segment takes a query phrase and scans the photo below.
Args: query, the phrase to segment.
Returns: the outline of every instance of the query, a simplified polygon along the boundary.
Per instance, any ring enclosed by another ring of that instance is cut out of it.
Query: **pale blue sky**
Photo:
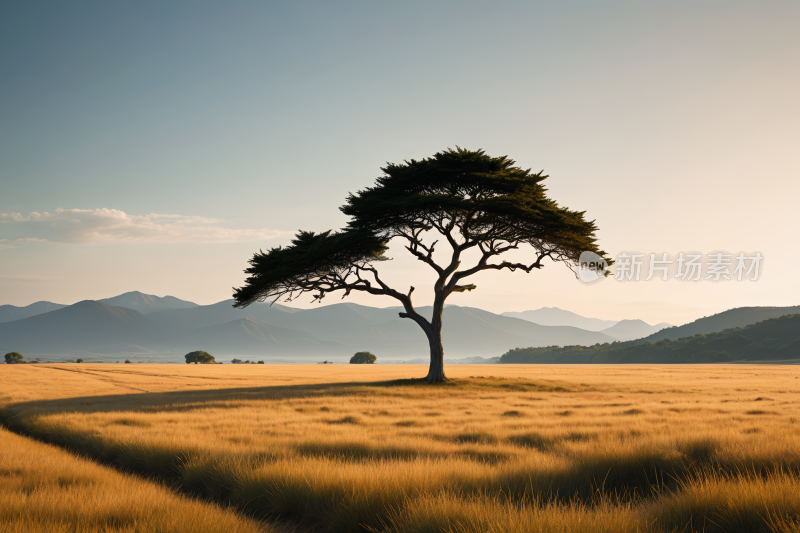
[[[739,305],[797,305],[799,254],[793,215],[800,187],[800,31],[800,4],[793,2],[275,2],[4,2],[0,9],[0,214],[0,303],[23,305],[42,299],[66,303],[136,290],[209,303],[229,297],[253,251],[287,243],[290,231],[338,228],[346,222],[338,210],[348,192],[370,185],[384,162],[424,157],[454,145],[512,156],[523,166],[546,170],[551,196],[568,207],[587,211],[600,227],[601,244],[607,252],[760,251],[767,257],[762,281],[753,284],[605,283],[582,287],[565,268],[555,265],[531,275],[490,273],[478,279],[479,290],[450,301],[499,312],[553,306],[607,319],[636,318],[677,323]],[[399,286],[416,285],[421,304],[428,272],[398,252],[386,275]],[[393,305],[392,301],[359,296],[350,300],[377,306]]]

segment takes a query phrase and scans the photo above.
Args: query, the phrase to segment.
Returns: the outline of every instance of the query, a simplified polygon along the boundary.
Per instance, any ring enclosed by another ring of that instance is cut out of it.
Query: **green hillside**
[[[654,343],[663,339],[675,340],[693,336],[697,334],[705,334],[724,331],[733,328],[740,328],[773,318],[800,313],[800,305],[791,307],[743,307],[731,309],[706,317],[701,318],[681,326],[666,328],[633,342],[640,344],[647,342]]]
[[[592,346],[574,346],[539,348],[519,348],[511,350],[501,356],[500,363],[539,363],[576,364],[599,363],[707,363],[733,361],[781,361],[800,358],[800,314],[792,314],[766,320],[741,328],[731,328],[720,332],[704,334],[700,333],[675,340],[663,339],[653,343],[647,341],[642,344],[626,343],[596,344]]]

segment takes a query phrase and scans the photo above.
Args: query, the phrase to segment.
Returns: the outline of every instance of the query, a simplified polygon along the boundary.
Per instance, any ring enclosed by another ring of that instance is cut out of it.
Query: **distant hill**
[[[19,307],[11,305],[4,305],[0,306],[0,323],[24,319],[36,315],[59,309],[66,307],[65,305],[44,301],[40,301],[23,307]]]
[[[555,307],[544,307],[539,309],[520,312],[504,312],[502,315],[526,320],[540,325],[549,326],[570,326],[589,331],[601,331],[616,325],[617,321],[585,317],[575,313]]]
[[[289,343],[285,338],[268,348],[250,339],[242,343],[231,337],[245,335],[240,329],[227,330],[226,335],[218,335],[216,339],[227,339],[227,351],[236,350],[235,355],[255,355],[254,349],[268,349],[283,357],[290,348],[306,355],[300,348],[305,345],[307,351],[316,352],[316,342],[326,341],[333,354],[343,357],[359,350],[369,350],[385,357],[410,357],[428,354],[427,340],[419,327],[410,320],[398,318],[398,308],[378,308],[349,303],[340,303],[308,309],[294,309],[263,304],[255,304],[243,309],[233,309],[231,299],[216,304],[184,310],[166,310],[150,314],[147,318],[167,330],[189,332],[222,323],[246,324],[247,335],[254,328],[267,327],[290,331],[298,338],[306,339],[303,343]],[[446,353],[455,356],[490,356],[521,342],[541,346],[557,343],[598,342],[611,342],[615,339],[602,334],[569,327],[548,327],[467,307],[447,306],[444,311],[443,341]],[[431,307],[422,307],[417,309],[423,316],[430,317]]]
[[[446,357],[487,356],[498,353],[498,346],[510,346],[526,343],[541,346],[566,343],[582,343],[611,342],[615,339],[602,334],[564,326],[542,326],[518,319],[506,317],[475,308],[455,306],[448,306],[444,309],[442,334]],[[370,308],[353,304],[336,304],[299,313],[295,317],[302,319],[306,313],[318,315],[323,313],[340,316],[337,326],[326,331],[326,338],[351,346],[366,349],[372,347],[386,354],[402,356],[427,355],[428,349],[426,337],[412,321],[398,318],[396,309],[386,309]],[[427,318],[431,317],[432,307],[426,306],[417,308],[418,312]],[[337,306],[355,306],[355,308],[343,309]]]
[[[636,340],[635,343],[656,342],[663,339],[675,340],[696,335],[717,332],[732,328],[743,327],[772,318],[776,318],[781,316],[800,313],[800,305],[790,307],[744,307],[731,309],[708,317],[704,317],[682,326],[670,327]]]
[[[191,346],[216,354],[223,355],[231,352],[231,347],[235,345],[235,354],[250,355],[266,354],[271,355],[293,355],[326,357],[332,354],[351,355],[352,349],[339,343],[323,340],[308,332],[280,327],[245,318],[222,324],[211,325],[184,333],[181,337],[181,345]]]
[[[159,298],[134,292],[101,301],[85,301],[10,322],[0,323],[0,352],[17,351],[26,356],[93,356],[118,359],[130,354],[140,360],[180,360],[185,353],[200,349],[209,351],[220,359],[243,356],[274,361],[322,359],[345,361],[356,351],[368,350],[378,355],[379,361],[427,359],[428,347],[424,334],[411,320],[398,318],[399,308],[378,308],[349,303],[341,303],[304,309],[258,303],[243,309],[234,309],[232,299],[204,306],[167,297]],[[714,350],[727,352],[730,357],[776,354],[783,345],[774,344],[775,340],[794,342],[791,332],[763,339],[757,338],[759,329],[749,330],[752,336],[745,344],[761,343],[745,355],[736,346],[726,351],[714,345],[698,350],[711,336],[707,330],[722,324],[745,325],[763,316],[771,316],[800,308],[747,308],[735,309],[676,328],[668,328],[652,335],[648,333],[664,325],[651,326],[639,320],[622,321],[603,331],[590,331],[570,326],[549,326],[473,308],[450,305],[444,309],[443,341],[446,360],[491,361],[499,354],[505,353],[503,361],[578,362],[650,361],[667,356],[662,343],[651,349],[646,338],[657,340],[676,333],[693,337],[698,330],[707,332],[702,339],[682,342],[680,350],[670,352],[669,361],[694,361],[698,353]],[[111,305],[108,301],[123,301],[137,305],[150,312],[146,315],[134,309]],[[419,307],[418,311],[429,319],[432,307]],[[617,339],[646,335],[645,339],[621,342]],[[153,311],[153,306],[179,306]],[[545,348],[564,345],[569,348]],[[635,351],[640,344],[644,351]]]
[[[144,345],[151,344],[164,338],[165,331],[148,320],[139,311],[111,306],[102,302],[86,300],[64,308],[33,316],[20,320],[0,324],[0,351],[10,351],[42,353],[69,353],[107,349],[107,347],[128,344]]]
[[[692,336],[673,340],[664,339],[654,343],[618,343],[607,345],[540,348],[518,348],[501,355],[500,363],[634,363],[643,364],[708,363],[738,361],[744,362],[800,360],[800,314],[792,314],[765,320],[740,328],[733,328],[718,332],[704,334],[698,333]]]
[[[214,304],[184,309],[169,309],[150,313],[147,318],[168,331],[186,331],[213,325],[226,323],[239,319],[245,319],[250,318],[278,326],[293,328],[302,323],[308,323],[310,321],[293,316],[308,313],[312,310],[298,309],[276,304],[272,306],[265,303],[255,303],[244,309],[233,308],[233,300],[225,300]],[[312,332],[318,325],[325,326],[325,321],[323,317],[322,324],[312,323],[311,328],[305,328]],[[336,304],[340,305],[355,305],[353,304]]]
[[[613,326],[603,330],[601,332],[620,341],[628,341],[642,338],[657,332],[665,328],[672,327],[670,324],[662,323],[652,326],[641,320],[622,320]]]
[[[99,301],[113,306],[126,308],[135,310],[143,314],[148,314],[156,311],[168,309],[184,309],[197,307],[197,304],[170,296],[159,297],[142,293],[138,291],[132,291],[113,297],[100,300]]]
[[[346,361],[355,351],[368,350],[383,358],[427,358],[429,348],[423,332],[411,320],[398,318],[398,308],[377,308],[347,303],[303,309],[255,304],[243,309],[234,309],[229,299],[212,305],[153,311],[145,316],[135,310],[112,306],[105,302],[83,302],[55,311],[0,326],[0,349],[40,355],[70,355],[90,353],[97,355],[144,354],[151,360],[164,359],[173,360],[192,350],[204,349],[218,356],[257,356],[272,360],[315,357]],[[492,357],[518,345],[546,346],[556,344],[598,343],[613,342],[613,337],[566,326],[545,326],[468,307],[447,306],[444,311],[443,341],[447,358]],[[417,309],[424,316],[430,317],[431,307]]]

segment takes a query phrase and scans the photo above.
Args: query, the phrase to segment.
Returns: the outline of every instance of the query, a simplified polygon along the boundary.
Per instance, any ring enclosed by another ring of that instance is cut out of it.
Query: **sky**
[[[614,258],[625,251],[662,254],[730,252],[763,255],[758,281],[689,282],[676,279],[581,283],[563,263],[529,273],[489,272],[475,276],[476,291],[453,295],[447,302],[499,312],[556,307],[607,320],[632,319],[680,324],[734,307],[800,305],[796,212],[800,172],[800,2],[711,1],[421,2],[330,2],[78,1],[68,2],[2,2],[0,13],[0,304],[26,305],[41,300],[67,304],[135,290],[207,304],[230,298],[254,252],[288,244],[296,230],[322,231],[344,227],[348,220],[339,210],[348,194],[372,185],[386,163],[423,158],[456,146],[512,157],[521,167],[545,172],[550,197],[596,221],[600,246]],[[432,271],[393,245],[381,275],[400,291],[415,285],[415,305],[431,303]],[[392,298],[353,294],[347,301],[380,307],[397,305]],[[291,305],[313,306],[308,296]]]

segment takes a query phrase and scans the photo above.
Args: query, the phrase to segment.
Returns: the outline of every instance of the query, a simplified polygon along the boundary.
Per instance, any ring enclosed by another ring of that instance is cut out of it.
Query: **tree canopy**
[[[441,318],[445,299],[453,293],[475,290],[476,286],[465,281],[471,276],[485,270],[533,271],[543,268],[547,259],[574,267],[583,251],[592,251],[612,262],[597,245],[595,222],[585,219],[585,212],[566,209],[547,197],[543,182],[548,176],[520,168],[507,156],[491,157],[482,150],[473,151],[457,148],[440,152],[429,158],[387,165],[373,187],[349,195],[341,211],[351,219],[343,230],[318,233],[300,231],[290,245],[256,253],[250,261],[245,286],[234,290],[235,307],[244,307],[256,301],[289,301],[307,292],[318,302],[330,293],[342,291],[344,298],[354,290],[396,298],[405,309],[398,316],[414,320],[424,330],[429,342],[432,363],[427,379],[433,382],[445,380],[441,339]],[[384,260],[389,241],[400,239],[407,251],[435,271],[432,319],[428,320],[415,311],[411,297],[414,287],[402,292],[390,287],[379,277],[377,265]],[[522,247],[534,250],[534,258],[529,262],[498,260],[497,256]],[[478,251],[476,263],[461,267],[465,254],[474,250]],[[436,248],[443,239],[447,249]]]
[[[7,364],[12,364],[17,363],[22,361],[24,357],[19,353],[17,352],[8,352],[10,353],[6,353],[4,357]]]
[[[214,364],[215,360],[214,356],[204,351],[193,351],[185,355],[186,363],[188,364],[192,363],[199,364]]]
[[[377,359],[375,355],[369,352],[361,351],[363,352],[358,352],[353,355],[350,360],[350,364],[374,364]]]

